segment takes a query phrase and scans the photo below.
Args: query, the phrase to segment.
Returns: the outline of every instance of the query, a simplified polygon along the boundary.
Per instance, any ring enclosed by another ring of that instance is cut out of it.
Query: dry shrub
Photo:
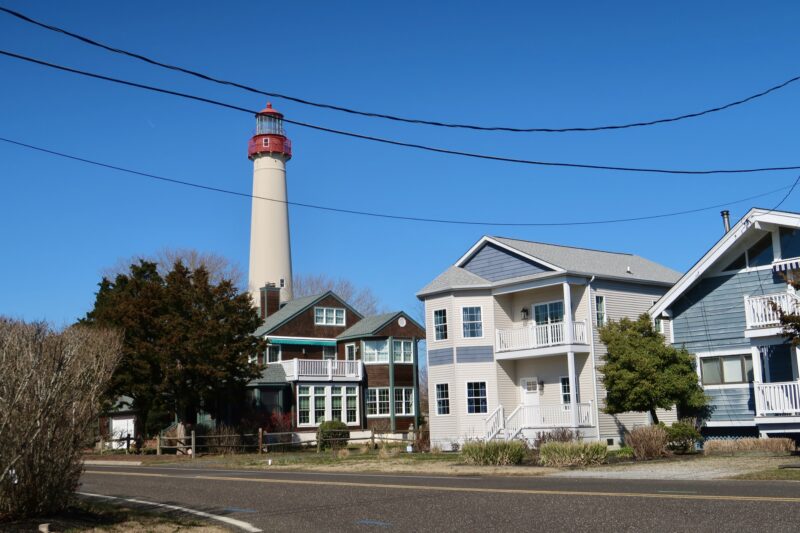
[[[513,440],[509,441],[469,441],[464,444],[461,451],[462,459],[466,464],[488,465],[503,466],[520,464],[524,459],[528,452],[528,448],[525,442],[520,440]]]
[[[584,466],[596,465],[604,463],[608,454],[608,448],[604,443],[592,442],[594,443],[572,442],[550,442],[542,445],[539,451],[540,462],[545,466],[553,467]]]
[[[90,439],[89,428],[96,423],[101,400],[121,353],[121,336],[113,331],[74,326],[60,332],[43,323],[28,323],[0,318],[0,519],[21,518],[54,513],[64,509],[77,486],[82,469],[81,451]]]
[[[793,439],[787,438],[740,438],[736,439],[707,439],[703,448],[705,454],[718,454],[742,452],[762,452],[783,453],[795,451],[795,443]]]
[[[390,446],[385,444],[380,447],[379,453],[379,458],[384,459],[395,457],[399,455],[401,451],[400,447],[394,446]]]
[[[667,454],[668,434],[664,427],[659,425],[651,425],[635,428],[625,435],[625,445],[629,447],[633,450],[634,457],[638,460],[647,460],[661,457]]]
[[[206,449],[209,453],[226,454],[235,454],[244,452],[243,441],[241,433],[236,427],[220,424],[206,431],[206,438],[197,439],[198,447]],[[203,446],[199,445],[200,441],[203,441]]]
[[[581,435],[579,431],[561,427],[563,428],[556,428],[552,430],[544,432],[538,432],[536,435],[533,446],[538,449],[543,445],[552,442],[557,442],[566,443],[580,441]]]
[[[430,453],[436,455],[440,455],[444,452],[443,451],[440,445],[435,445],[430,448]]]
[[[337,453],[337,457],[340,459],[345,459],[349,457],[350,455],[350,451],[346,448],[341,448],[343,449],[339,449]]]

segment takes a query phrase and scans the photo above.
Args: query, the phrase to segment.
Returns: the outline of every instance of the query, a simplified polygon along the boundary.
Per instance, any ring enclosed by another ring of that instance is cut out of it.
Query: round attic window
[[[407,322],[406,323],[406,319],[404,317],[400,317],[398,321],[398,325],[401,327],[405,327]]]

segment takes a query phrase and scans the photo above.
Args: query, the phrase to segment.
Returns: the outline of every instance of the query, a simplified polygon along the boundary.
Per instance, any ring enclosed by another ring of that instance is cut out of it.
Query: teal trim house
[[[800,214],[753,208],[731,229],[649,310],[673,345],[682,346],[696,355],[698,378],[711,402],[713,410],[704,430],[708,436],[766,436],[780,434],[800,434],[800,352],[781,334],[780,311],[796,313],[800,310],[800,298],[788,282],[800,274]]]

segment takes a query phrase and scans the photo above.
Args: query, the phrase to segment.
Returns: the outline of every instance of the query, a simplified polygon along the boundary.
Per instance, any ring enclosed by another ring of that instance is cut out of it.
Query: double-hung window
[[[273,363],[280,362],[282,354],[281,353],[281,345],[269,345],[267,348],[267,363]]]
[[[414,407],[413,388],[407,387],[396,387],[394,390],[395,414],[399,416],[414,415]]]
[[[326,391],[324,386],[314,386],[314,420],[316,425],[321,424],[325,420],[326,412]]]
[[[336,347],[334,346],[323,346],[323,360],[335,360],[336,358]]]
[[[564,376],[560,378],[561,394],[561,403],[565,405],[571,405],[570,390],[570,386],[569,377]]]
[[[340,386],[331,386],[331,419],[335,421],[343,421],[342,415],[343,403],[343,399],[342,392],[343,388]]]
[[[412,341],[408,340],[393,340],[393,361],[396,363],[413,363],[413,352]]]
[[[298,424],[302,425],[306,424],[310,424],[310,405],[311,389],[314,387],[304,386],[298,386]]]
[[[345,326],[345,310],[342,308],[316,307],[314,311],[315,313],[315,325],[326,325]]]
[[[484,414],[488,412],[487,394],[486,387],[486,382],[467,382],[466,386],[467,400],[467,414]]]
[[[605,297],[598,294],[595,298],[595,305],[596,323],[597,327],[603,327],[606,323],[606,314]]]
[[[450,415],[449,388],[449,384],[436,384],[436,397],[437,415]]]
[[[447,340],[448,336],[447,329],[447,313],[445,309],[441,309],[439,310],[435,310],[433,314],[434,326],[434,337],[436,341]]]
[[[462,315],[463,337],[466,338],[479,338],[483,336],[481,307],[476,306],[462,308]]]
[[[389,344],[388,340],[369,340],[364,342],[364,348],[363,359],[365,363],[389,363]]]
[[[357,387],[353,386],[346,386],[345,391],[346,423],[356,423],[358,420],[358,398]]]
[[[386,416],[390,414],[389,392],[389,388],[368,388],[366,392],[366,400],[367,416]]]

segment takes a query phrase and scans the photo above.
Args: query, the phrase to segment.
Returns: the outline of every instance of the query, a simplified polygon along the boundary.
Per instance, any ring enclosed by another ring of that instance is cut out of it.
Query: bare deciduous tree
[[[102,396],[118,361],[121,349],[121,336],[113,331],[74,326],[58,333],[42,322],[29,324],[0,317],[0,443],[0,518],[19,518],[55,512],[65,507],[78,484],[82,467],[80,456],[89,428],[96,423]]]
[[[141,260],[157,263],[160,276],[166,276],[174,264],[180,261],[193,272],[203,265],[208,272],[211,282],[218,285],[223,279],[229,280],[238,288],[243,288],[244,276],[239,266],[221,255],[211,252],[204,252],[189,248],[162,248],[150,256],[140,255],[117,260],[115,264],[101,271],[101,276],[112,280],[119,274],[128,274],[131,264],[138,264]]]
[[[322,274],[314,275],[306,274],[292,276],[293,294],[294,298],[319,294],[331,290],[365,316],[376,315],[379,311],[379,300],[369,288],[359,288],[352,281],[342,278],[334,279]]]

